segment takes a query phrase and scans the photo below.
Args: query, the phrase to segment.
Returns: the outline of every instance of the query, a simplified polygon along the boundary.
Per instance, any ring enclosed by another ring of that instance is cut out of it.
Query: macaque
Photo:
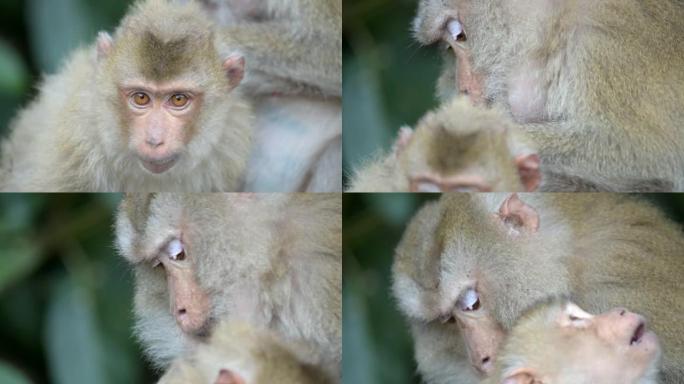
[[[274,383],[291,384],[326,383],[325,379],[318,376],[314,370],[302,364],[292,351],[274,335],[268,331],[258,330],[244,324],[221,324],[216,329],[207,343],[201,343],[191,355],[175,360],[169,369],[160,380],[159,384],[263,384]]]
[[[454,194],[444,194],[439,201],[427,204],[413,218],[397,248],[393,268],[393,292],[411,327],[419,371],[427,383],[476,383],[492,372],[502,340],[524,311],[532,304],[549,296],[569,296],[581,307],[595,313],[624,305],[652,319],[652,329],[661,337],[664,357],[660,383],[680,383],[684,381],[684,323],[679,320],[684,310],[684,285],[680,283],[684,272],[684,235],[681,228],[668,220],[656,208],[634,197],[616,194]]]
[[[256,118],[255,149],[249,161],[245,182],[245,190],[268,192],[306,191],[313,192],[333,192],[342,190],[342,162],[341,149],[342,121],[341,115],[342,53],[341,43],[342,27],[342,0],[205,0],[206,6],[222,26],[220,49],[228,54],[238,52],[245,55],[248,65],[241,88],[254,104]]]
[[[498,111],[473,107],[466,98],[456,98],[433,112],[429,113],[419,122],[415,131],[407,127],[403,128],[391,154],[369,164],[357,171],[353,178],[350,192],[379,192],[502,191],[534,191],[540,183],[539,159],[535,152],[518,133],[518,128]]]
[[[481,384],[532,384],[537,383],[562,384],[655,384],[660,353],[658,338],[648,327],[645,318],[622,308],[617,308],[597,316],[591,315],[567,300],[557,299],[537,305],[520,319],[510,332],[503,345],[493,374]]]
[[[238,53],[220,55],[215,40],[216,31],[206,14],[195,4],[179,5],[163,0],[146,0],[135,4],[112,37],[102,32],[93,46],[77,51],[58,74],[47,78],[36,101],[20,114],[12,127],[12,136],[2,144],[2,167],[6,174],[0,182],[0,190],[11,191],[232,191],[240,189],[251,147],[252,115],[250,107],[234,90],[241,82],[244,74],[245,58]]]
[[[451,51],[446,56],[444,73],[438,83],[438,94],[445,100],[458,93],[467,94],[475,104],[501,104],[521,126],[538,150],[544,175],[541,191],[684,191],[684,140],[682,102],[684,95],[684,43],[684,3],[677,0],[609,0],[598,2],[587,0],[554,1],[550,0],[500,0],[482,1],[460,0],[421,0],[413,27],[417,40],[424,44],[441,43]]]
[[[341,197],[337,194],[157,194],[153,195],[128,195],[121,205],[116,224],[118,250],[135,268],[135,295],[136,333],[152,362],[159,368],[164,368],[174,359],[190,352],[209,335],[219,321],[242,322],[272,331],[283,342],[295,349],[303,364],[318,367],[332,380],[337,381],[340,375],[341,347]]]

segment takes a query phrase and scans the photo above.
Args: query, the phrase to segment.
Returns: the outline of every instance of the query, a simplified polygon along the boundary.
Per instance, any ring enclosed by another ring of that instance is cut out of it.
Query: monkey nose
[[[493,365],[493,361],[491,357],[492,356],[484,356],[480,358],[475,362],[474,367],[479,373],[486,376],[490,374],[494,367]]]
[[[156,148],[164,144],[164,142],[162,138],[160,137],[148,136],[145,141],[150,147],[155,148]]]

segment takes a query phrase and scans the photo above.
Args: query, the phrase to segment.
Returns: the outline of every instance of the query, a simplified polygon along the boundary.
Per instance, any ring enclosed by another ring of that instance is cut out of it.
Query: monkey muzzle
[[[156,174],[160,174],[165,172],[172,168],[177,162],[180,156],[181,155],[172,155],[167,157],[159,159],[145,158],[140,157],[140,162],[144,169],[152,173]]]

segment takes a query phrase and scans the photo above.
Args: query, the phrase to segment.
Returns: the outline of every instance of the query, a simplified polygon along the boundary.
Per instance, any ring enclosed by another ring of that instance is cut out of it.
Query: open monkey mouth
[[[640,343],[646,330],[645,324],[642,320],[636,328],[630,340],[630,345],[636,345]]]
[[[165,172],[172,168],[175,165],[179,158],[179,155],[172,155],[167,157],[159,159],[147,158],[140,157],[140,161],[143,167],[148,171],[155,174],[160,174]]]

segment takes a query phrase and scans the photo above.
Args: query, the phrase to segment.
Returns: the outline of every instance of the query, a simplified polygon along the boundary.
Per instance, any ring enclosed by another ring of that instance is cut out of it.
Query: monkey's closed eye
[[[455,316],[451,314],[446,314],[448,315],[445,315],[440,318],[440,322],[443,324],[452,324],[456,322],[456,320]]]
[[[472,288],[469,288],[462,294],[457,303],[458,308],[462,311],[471,312],[479,310],[481,305],[478,293]]]

